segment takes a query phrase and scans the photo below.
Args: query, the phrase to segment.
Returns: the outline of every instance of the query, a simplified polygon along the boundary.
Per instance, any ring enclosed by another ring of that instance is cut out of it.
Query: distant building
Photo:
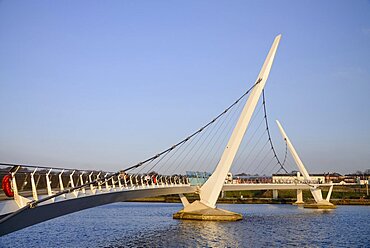
[[[354,183],[362,185],[369,184],[370,178],[370,174],[364,173],[362,174],[346,174],[345,177],[344,182],[347,183]]]
[[[233,179],[233,183],[235,184],[240,183],[271,183],[272,181],[272,177],[263,175],[264,176],[257,175],[259,174],[252,175],[244,173],[239,173],[241,174],[236,174]]]
[[[291,172],[293,173],[279,174],[273,174],[272,177],[272,182],[275,183],[292,183],[307,182],[304,178],[300,173],[301,172]],[[311,180],[310,179],[309,183],[326,183],[326,179],[324,174],[310,174]]]
[[[332,173],[328,172],[330,173],[316,174],[310,174],[312,184],[313,183],[339,183],[343,184],[352,183],[361,184],[359,185],[369,184],[370,176],[370,174],[350,174],[342,175],[338,173],[334,172]],[[297,182],[303,182],[305,181],[302,175],[298,172],[294,171],[295,172],[284,174],[273,174],[272,179],[273,183],[281,183],[286,182],[290,183]]]
[[[343,182],[345,178],[346,177],[341,175],[341,174],[334,172],[333,173],[327,172],[329,173],[324,173],[325,177],[325,181],[329,183],[329,182],[338,183]]]

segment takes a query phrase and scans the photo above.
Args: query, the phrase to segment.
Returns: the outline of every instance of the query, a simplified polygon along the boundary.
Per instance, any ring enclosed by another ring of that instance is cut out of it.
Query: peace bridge
[[[310,190],[316,203],[305,206],[313,208],[336,208],[329,202],[334,183],[323,184],[314,182],[281,125],[277,120],[278,127],[285,143],[285,159],[280,160],[272,140],[266,110],[265,86],[282,35],[278,35],[275,39],[255,83],[239,98],[212,120],[184,139],[159,153],[145,160],[117,172],[112,172],[14,164],[5,163],[1,164],[3,194],[0,203],[0,235],[4,235],[47,220],[85,209],[116,202],[120,202],[140,198],[175,194],[180,196],[184,209],[174,214],[174,218],[202,220],[240,220],[242,215],[217,208],[216,203],[221,191],[262,190],[279,190],[292,189],[297,190],[297,204],[303,204],[302,190]],[[232,170],[260,171],[261,175],[271,172],[282,171],[287,173],[288,151],[296,167],[304,179],[278,183],[270,182],[248,183],[224,183],[228,173]],[[201,183],[194,184],[185,172],[199,170],[214,172]],[[185,194],[199,194],[199,200],[189,203]],[[320,190],[324,187],[330,187],[325,200]]]

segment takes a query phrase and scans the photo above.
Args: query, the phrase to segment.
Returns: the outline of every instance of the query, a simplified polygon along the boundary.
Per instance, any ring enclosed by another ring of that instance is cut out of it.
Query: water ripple
[[[107,248],[114,247],[264,247],[268,246],[279,247],[370,247],[370,207],[358,206],[340,206],[334,210],[321,210],[305,209],[287,205],[233,205],[225,204],[218,207],[244,214],[244,220],[237,222],[209,222],[173,220],[171,215],[181,209],[181,204],[147,203],[116,203],[75,213],[42,223],[5,236],[0,239],[0,247],[103,247]]]

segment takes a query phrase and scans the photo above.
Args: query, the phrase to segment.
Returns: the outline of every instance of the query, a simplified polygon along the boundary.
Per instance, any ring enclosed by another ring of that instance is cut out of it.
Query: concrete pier
[[[303,204],[304,209],[305,208],[316,209],[335,209],[336,207],[337,206],[333,204],[326,200],[322,200],[322,201],[316,203],[310,204]]]
[[[277,189],[273,189],[273,199],[278,199],[278,190]]]
[[[172,215],[174,219],[195,220],[221,221],[237,221],[242,219],[244,217],[240,214],[229,211],[221,209],[208,207],[208,206],[204,204],[199,201],[196,201],[188,205],[178,212]]]
[[[297,198],[296,202],[293,203],[293,205],[299,205],[297,206],[304,205],[303,197],[303,193],[301,189],[298,189],[297,192]]]

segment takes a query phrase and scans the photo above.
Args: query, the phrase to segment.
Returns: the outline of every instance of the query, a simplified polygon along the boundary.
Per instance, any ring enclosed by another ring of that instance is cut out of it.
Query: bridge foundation
[[[316,209],[335,209],[336,207],[335,205],[326,200],[322,200],[322,201],[316,203],[310,204],[303,204],[304,209],[305,208]]]
[[[243,218],[241,214],[236,213],[229,211],[217,208],[212,208],[208,206],[197,200],[190,204],[186,206],[181,210],[173,215],[174,220],[175,219],[194,220],[198,220],[205,221],[203,220],[214,221],[237,221],[242,219]]]
[[[278,191],[279,190],[275,189],[273,191],[273,199],[278,199]]]
[[[301,189],[297,189],[297,198],[296,202],[293,203],[293,205],[302,205],[304,204],[303,197],[303,191]]]
[[[333,185],[330,186],[328,193],[326,197],[326,199],[322,199],[322,197],[319,200],[315,199],[316,203],[312,204],[303,204],[304,208],[322,209],[334,209],[337,207],[329,201],[332,193],[333,187]],[[311,189],[311,193],[313,193],[313,191],[318,191],[320,192],[320,196],[322,196],[320,189]],[[313,196],[315,196],[314,193]]]

